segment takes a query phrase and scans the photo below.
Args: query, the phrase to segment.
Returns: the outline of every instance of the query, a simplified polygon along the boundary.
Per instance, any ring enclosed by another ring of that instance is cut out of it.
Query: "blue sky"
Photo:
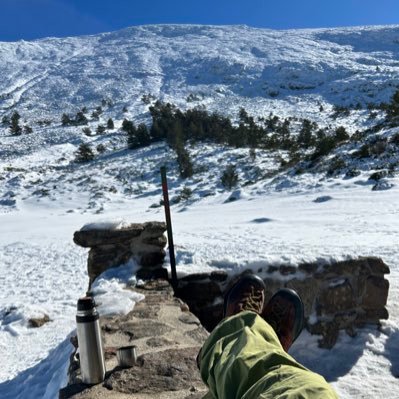
[[[115,30],[134,25],[168,23],[223,24],[245,24],[251,26],[279,29],[329,27],[364,25],[399,24],[399,0],[221,0],[177,0],[173,1],[163,0],[0,0],[0,41],[28,40],[50,36],[62,37],[96,33]]]

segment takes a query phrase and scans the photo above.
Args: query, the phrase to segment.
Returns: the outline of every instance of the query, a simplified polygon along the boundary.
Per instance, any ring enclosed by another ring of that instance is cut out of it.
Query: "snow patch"
[[[91,292],[94,296],[99,314],[103,316],[107,315],[126,314],[133,310],[135,303],[136,303],[144,299],[144,295],[133,291],[130,287],[137,285],[135,274],[139,268],[137,264],[133,261],[129,261],[129,262],[118,267],[109,269],[103,273],[96,279],[92,285]]]
[[[123,220],[107,221],[103,220],[105,221],[97,221],[99,222],[85,224],[80,230],[80,231],[101,230],[119,230],[127,227],[130,223],[127,222]]]

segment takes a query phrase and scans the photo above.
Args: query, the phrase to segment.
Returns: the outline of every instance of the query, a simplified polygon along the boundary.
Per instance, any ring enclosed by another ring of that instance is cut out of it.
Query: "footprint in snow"
[[[264,223],[271,222],[272,220],[272,219],[264,217],[262,218],[256,218],[252,220],[251,219],[251,223]]]
[[[315,203],[321,203],[329,201],[333,199],[331,196],[325,195],[327,196],[322,196],[318,197],[312,201]]]

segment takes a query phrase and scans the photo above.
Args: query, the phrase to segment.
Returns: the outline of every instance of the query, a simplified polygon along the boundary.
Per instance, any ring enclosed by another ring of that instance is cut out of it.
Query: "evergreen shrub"
[[[229,190],[230,190],[235,187],[238,183],[238,172],[237,174],[235,165],[231,164],[226,167],[226,168],[223,172],[221,178],[221,182],[223,186],[224,187]]]

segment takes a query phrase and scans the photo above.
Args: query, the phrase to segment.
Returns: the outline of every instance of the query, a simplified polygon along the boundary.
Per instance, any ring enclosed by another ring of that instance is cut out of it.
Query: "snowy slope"
[[[73,329],[76,299],[86,291],[86,252],[72,244],[73,232],[86,223],[117,219],[133,221],[163,220],[159,168],[168,165],[171,197],[177,197],[185,185],[193,191],[192,198],[172,206],[178,271],[183,274],[221,268],[237,274],[244,266],[256,270],[274,262],[297,264],[305,260],[336,259],[362,255],[379,255],[391,267],[389,304],[390,319],[379,329],[366,327],[353,339],[342,334],[336,347],[330,352],[317,348],[317,338],[304,334],[293,349],[294,356],[330,380],[343,398],[399,397],[398,378],[399,372],[399,313],[396,302],[399,294],[398,215],[398,154],[350,161],[359,172],[358,176],[328,175],[322,169],[300,174],[279,170],[280,159],[287,154],[257,150],[255,160],[246,149],[235,149],[208,143],[187,146],[197,171],[191,179],[179,179],[174,152],[163,142],[133,151],[126,150],[126,137],[119,129],[124,118],[149,123],[148,104],[142,101],[143,95],[171,102],[184,109],[200,105],[236,119],[239,108],[244,107],[253,116],[266,116],[271,112],[281,117],[306,117],[324,127],[344,125],[350,133],[372,126],[384,117],[380,110],[372,121],[366,106],[388,101],[399,86],[399,26],[277,31],[237,26],[216,27],[164,25],[128,28],[122,31],[93,36],[0,44],[0,119],[16,110],[21,114],[22,123],[32,126],[33,133],[13,136],[6,125],[0,123],[0,347],[3,364],[0,374],[0,396],[8,398],[53,397],[64,379],[69,350],[65,339]],[[102,143],[107,150],[88,164],[75,164],[74,159],[77,146],[87,141],[95,148]],[[81,126],[61,126],[61,116],[65,112],[72,116],[83,107],[87,108],[92,137],[85,136]],[[233,192],[226,191],[220,184],[221,170],[231,162],[236,163],[240,180],[239,187]],[[372,191],[375,181],[369,181],[370,174],[388,163],[393,169],[392,177],[382,180],[388,190]],[[28,317],[49,314],[52,322],[38,329],[28,328]],[[351,114],[332,119],[334,105],[351,106]],[[98,124],[105,124],[110,116],[116,127],[101,135],[94,134]],[[337,149],[343,158],[362,144],[354,142]],[[379,131],[376,136],[390,137],[399,131],[395,128]],[[100,105],[103,111],[98,120],[90,115]]]
[[[126,104],[137,114],[146,110],[140,99],[143,93],[150,93],[161,99],[171,99],[181,105],[189,94],[197,94],[209,108],[233,113],[239,105],[232,106],[238,97],[259,113],[274,107],[284,106],[286,112],[290,114],[298,108],[297,103],[316,99],[329,103],[364,103],[387,100],[392,93],[392,87],[398,84],[399,27],[372,27],[339,29],[275,31],[238,26],[224,27],[190,26],[171,26],[135,27],[112,33],[69,39],[47,39],[30,42],[0,43],[0,68],[3,78],[0,84],[0,113],[19,106],[27,116],[53,118],[66,111],[76,111],[78,107],[99,105],[102,99],[111,99],[115,105]],[[312,110],[312,104],[302,109],[300,113]]]

